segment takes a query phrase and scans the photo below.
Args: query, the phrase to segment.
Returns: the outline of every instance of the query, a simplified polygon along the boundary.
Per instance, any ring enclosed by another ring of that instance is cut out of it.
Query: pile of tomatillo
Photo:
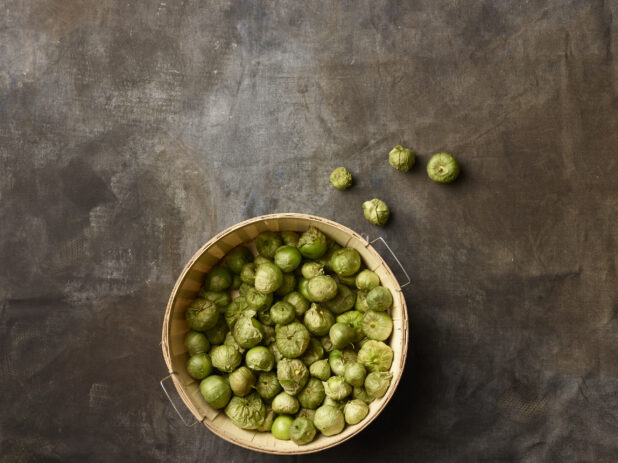
[[[214,409],[222,409],[233,423],[243,429],[271,432],[276,439],[291,440],[300,445],[311,443],[319,432],[326,436],[337,435],[348,425],[358,424],[368,415],[370,402],[384,396],[391,383],[393,352],[387,343],[394,327],[390,312],[393,300],[390,290],[382,286],[377,274],[364,267],[360,254],[354,248],[343,248],[313,226],[301,234],[289,231],[260,233],[255,239],[256,257],[246,245],[234,248],[207,275],[198,296],[185,311],[185,319],[191,329],[183,340],[190,356],[185,364],[188,374],[200,382],[199,389],[205,401]]]

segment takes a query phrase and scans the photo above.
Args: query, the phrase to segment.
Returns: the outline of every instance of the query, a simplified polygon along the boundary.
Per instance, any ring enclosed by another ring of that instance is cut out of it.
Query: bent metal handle
[[[172,406],[175,411],[182,421],[185,426],[191,428],[202,421],[196,420],[192,423],[188,423],[184,418],[173,401],[172,400],[170,395],[164,384],[164,382],[171,378],[174,373],[176,372],[172,372],[160,381],[160,384],[164,392]]]
[[[376,241],[381,241],[388,250],[399,266],[404,274],[407,280],[404,284],[400,285],[402,289],[407,286],[411,283],[410,277],[400,261],[396,255],[384,239],[384,238],[380,236],[367,243],[373,245]]]

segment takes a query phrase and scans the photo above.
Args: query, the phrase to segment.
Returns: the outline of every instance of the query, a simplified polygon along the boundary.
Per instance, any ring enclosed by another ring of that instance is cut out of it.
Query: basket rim
[[[206,242],[201,248],[196,251],[180,273],[174,285],[167,304],[162,329],[162,339],[161,344],[165,363],[177,393],[185,405],[198,422],[202,422],[211,432],[221,438],[238,446],[251,450],[263,453],[279,455],[296,455],[316,453],[338,445],[357,435],[377,418],[389,402],[397,389],[402,376],[406,361],[409,341],[409,323],[406,302],[399,282],[384,259],[364,237],[353,230],[337,222],[318,216],[301,213],[275,213],[254,217],[237,223],[221,231]],[[391,386],[380,407],[365,421],[350,435],[326,444],[320,447],[307,449],[300,446],[295,451],[284,451],[250,445],[235,439],[228,434],[223,434],[204,417],[201,416],[184,390],[184,386],[180,381],[172,367],[172,363],[169,339],[171,326],[170,319],[180,288],[190,270],[202,255],[222,238],[250,224],[281,218],[301,219],[325,224],[340,229],[360,241],[368,251],[372,252],[379,260],[387,273],[391,276],[395,285],[394,289],[401,302],[402,312],[401,316],[403,344],[400,362],[400,368],[393,378]]]

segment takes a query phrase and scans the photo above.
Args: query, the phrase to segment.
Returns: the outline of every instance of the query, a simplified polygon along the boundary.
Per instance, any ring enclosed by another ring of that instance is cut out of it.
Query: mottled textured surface
[[[414,281],[406,293],[411,319],[410,361],[394,401],[363,435],[321,455],[322,461],[428,461],[611,462],[618,461],[618,309],[616,303],[616,241],[618,114],[618,1],[435,1],[264,2],[61,0],[4,0],[0,17],[0,460],[15,462],[46,461],[310,461],[310,457],[281,459],[236,448],[200,428],[185,429],[162,394],[157,381],[166,374],[159,345],[164,306],[176,277],[193,252],[215,233],[243,219],[269,212],[307,212],[334,219],[370,237],[382,234],[405,261]],[[463,175],[451,186],[434,185],[423,172],[430,154],[446,149],[460,159]],[[382,231],[364,222],[360,204],[376,195],[389,203],[394,216]],[[390,168],[386,153],[397,143],[416,149],[418,164],[407,175]],[[328,173],[345,164],[355,176],[355,187],[343,193],[328,186]]]

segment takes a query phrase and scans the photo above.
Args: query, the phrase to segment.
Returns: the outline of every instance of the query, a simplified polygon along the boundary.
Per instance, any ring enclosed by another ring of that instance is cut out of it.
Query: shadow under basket
[[[211,239],[193,256],[180,275],[174,287],[165,312],[162,334],[162,346],[163,354],[170,376],[181,399],[198,422],[202,422],[211,432],[232,443],[251,450],[268,453],[287,455],[317,452],[335,446],[356,435],[373,421],[384,408],[395,392],[403,372],[408,348],[408,321],[406,305],[399,283],[387,264],[370,243],[357,233],[335,222],[315,216],[293,213],[283,213],[261,216],[245,221],[228,228]],[[393,379],[385,396],[372,402],[367,417],[356,425],[347,425],[340,434],[328,437],[318,433],[315,440],[307,445],[300,446],[291,441],[277,440],[268,432],[249,431],[238,428],[228,419],[223,410],[215,410],[206,403],[199,392],[199,383],[187,374],[185,366],[188,356],[184,343],[184,336],[190,330],[184,319],[184,311],[196,297],[206,274],[225,254],[238,245],[251,242],[261,231],[287,231],[305,232],[312,225],[342,246],[355,248],[360,254],[366,267],[378,274],[382,285],[390,289],[393,295],[391,314],[393,321],[393,331],[389,341],[395,357],[391,369]]]

